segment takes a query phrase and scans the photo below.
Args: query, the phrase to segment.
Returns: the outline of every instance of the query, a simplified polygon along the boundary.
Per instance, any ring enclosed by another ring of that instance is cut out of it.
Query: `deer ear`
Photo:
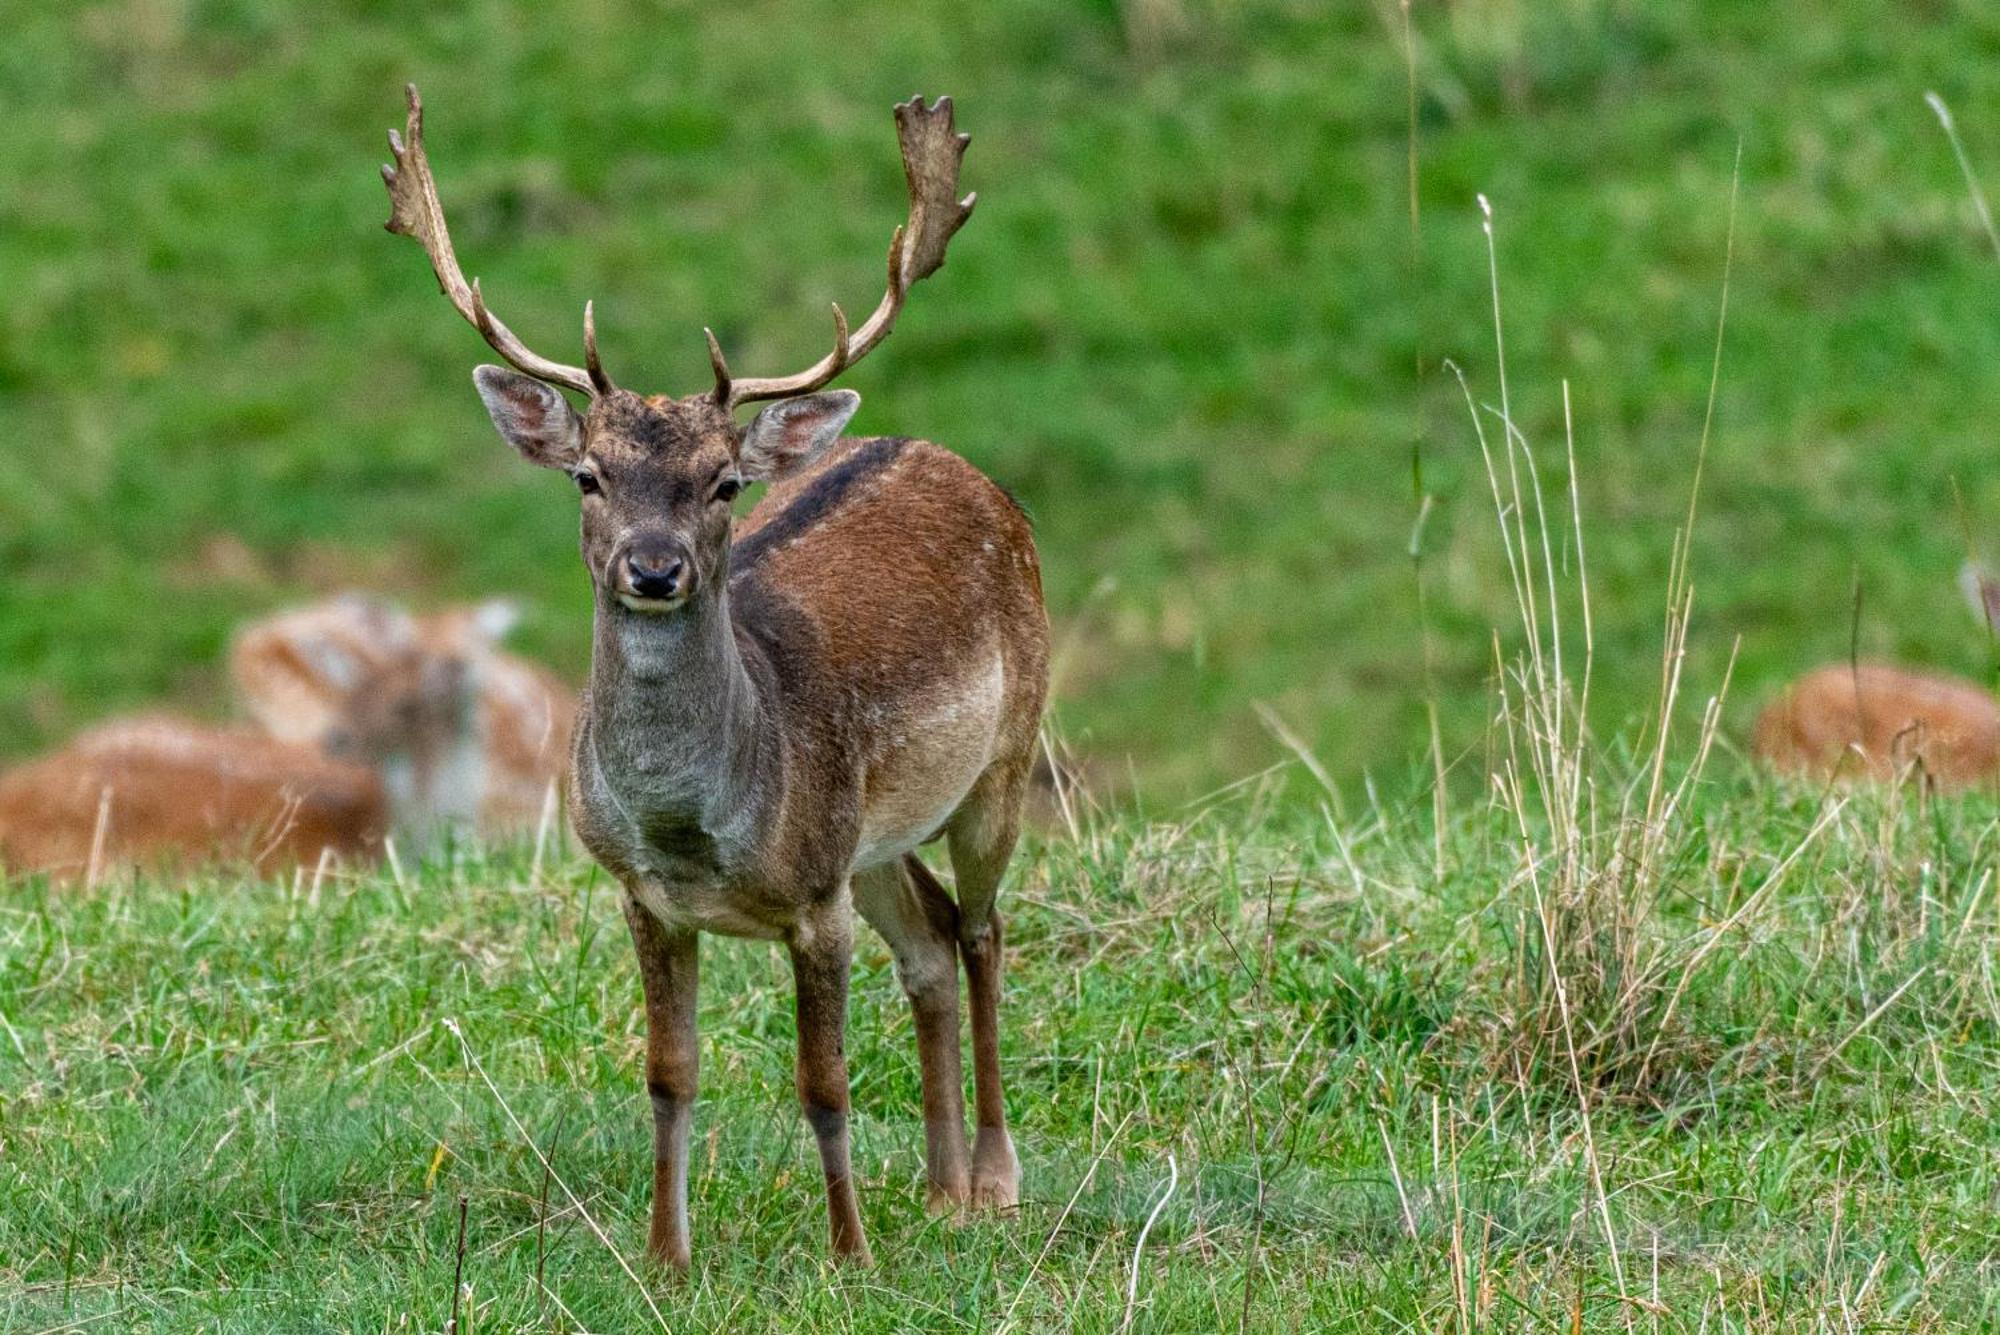
[[[739,453],[739,467],[747,478],[774,481],[802,468],[836,441],[859,406],[861,397],[853,391],[842,389],[776,401],[761,410],[746,429]]]
[[[562,394],[551,386],[523,374],[489,364],[476,367],[473,378],[478,391],[498,431],[528,462],[547,468],[564,468],[574,463],[583,450],[583,423]]]
[[[367,673],[381,657],[405,644],[412,630],[402,609],[373,598],[349,595],[252,623],[239,633],[231,651],[230,669],[240,701],[254,720],[269,734],[287,742],[323,745],[349,700],[363,685]]]
[[[523,615],[521,605],[512,599],[501,597],[485,600],[470,609],[471,626],[489,647],[497,647],[520,623]]]
[[[437,653],[476,656],[496,652],[506,637],[522,620],[521,606],[513,599],[502,597],[447,609],[423,618],[420,623],[420,634],[427,648]]]

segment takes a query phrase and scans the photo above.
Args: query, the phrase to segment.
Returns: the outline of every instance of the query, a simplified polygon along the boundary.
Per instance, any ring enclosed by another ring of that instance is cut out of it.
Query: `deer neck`
[[[596,609],[588,710],[589,760],[619,810],[643,834],[694,827],[721,841],[758,828],[780,759],[775,737],[765,724],[769,713],[735,635],[725,581],[722,586],[667,616],[633,615],[601,598]]]

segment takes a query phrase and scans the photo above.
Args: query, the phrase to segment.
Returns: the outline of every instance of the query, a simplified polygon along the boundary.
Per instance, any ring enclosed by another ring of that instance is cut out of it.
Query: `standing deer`
[[[1786,687],[1758,716],[1753,733],[1753,754],[1776,769],[1822,780],[1845,776],[1897,781],[1915,773],[1926,783],[1947,790],[2000,782],[2000,703],[1987,688],[1963,678],[1891,665],[1836,663],[1817,668]],[[1969,564],[1961,574],[1961,587],[1977,616],[1990,628],[2000,628],[2000,588]]]
[[[505,837],[537,828],[566,764],[575,705],[573,693],[544,669],[497,647],[518,616],[511,602],[496,600],[417,617],[375,596],[344,594],[254,622],[238,633],[230,654],[230,673],[244,710],[274,738],[323,748],[339,739],[343,717],[368,708],[367,694],[381,691],[384,671],[400,659],[412,660],[433,672],[459,672],[466,677],[475,703],[461,730],[424,768],[398,768],[383,776],[391,786],[413,791],[405,801],[421,800],[434,822],[475,826],[488,836]],[[377,696],[378,710],[411,709],[410,696]]]
[[[836,305],[834,349],[806,371],[779,378],[735,378],[710,332],[714,388],[681,398],[643,396],[615,387],[599,360],[591,305],[585,305],[583,369],[533,354],[494,314],[458,267],[422,139],[422,106],[412,86],[404,135],[391,134],[389,229],[421,242],[444,295],[514,370],[480,365],[473,379],[497,430],[528,462],[567,473],[581,494],[581,552],[594,586],[593,661],[574,740],[571,816],[582,841],[624,887],[645,999],[655,1156],[649,1254],[680,1269],[690,1264],[686,1179],[697,1067],[697,934],[704,931],[784,942],[796,979],[798,1098],[819,1147],[835,1253],[865,1262],[868,1255],[848,1153],[849,1083],[843,1048],[854,909],[889,941],[914,1014],[922,1077],[929,1198],[934,1209],[1015,1203],[1019,1170],[1006,1123],[997,1040],[1003,941],[996,892],[1015,843],[1047,685],[1048,631],[1031,528],[1016,502],[969,464],[934,444],[902,438],[841,439],[860,398],[825,386],[889,335],[912,284],[935,272],[975,199],[955,197],[966,137],[954,133],[950,100],[895,107],[911,211],[890,242],[887,294],[856,331]],[[969,1157],[965,1139],[956,956],[964,960],[970,999],[977,1132]],[[956,901],[913,853],[941,834],[949,845]],[[739,528],[731,504],[753,479],[772,487]],[[740,426],[732,411],[756,401],[773,401]],[[588,401],[580,415],[560,390]]]

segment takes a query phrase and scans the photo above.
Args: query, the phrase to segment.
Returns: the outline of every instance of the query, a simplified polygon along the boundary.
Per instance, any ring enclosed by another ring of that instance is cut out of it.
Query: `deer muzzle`
[[[633,541],[612,562],[612,590],[623,607],[636,612],[658,614],[676,610],[693,595],[696,579],[691,556],[679,541],[655,538]]]

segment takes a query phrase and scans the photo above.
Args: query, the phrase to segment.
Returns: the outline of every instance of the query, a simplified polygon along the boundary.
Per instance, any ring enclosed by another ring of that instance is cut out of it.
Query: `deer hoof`
[[[972,1203],[976,1209],[1010,1211],[1018,1206],[1020,1169],[1011,1141],[1005,1128],[980,1128],[976,1139],[972,1180]]]

